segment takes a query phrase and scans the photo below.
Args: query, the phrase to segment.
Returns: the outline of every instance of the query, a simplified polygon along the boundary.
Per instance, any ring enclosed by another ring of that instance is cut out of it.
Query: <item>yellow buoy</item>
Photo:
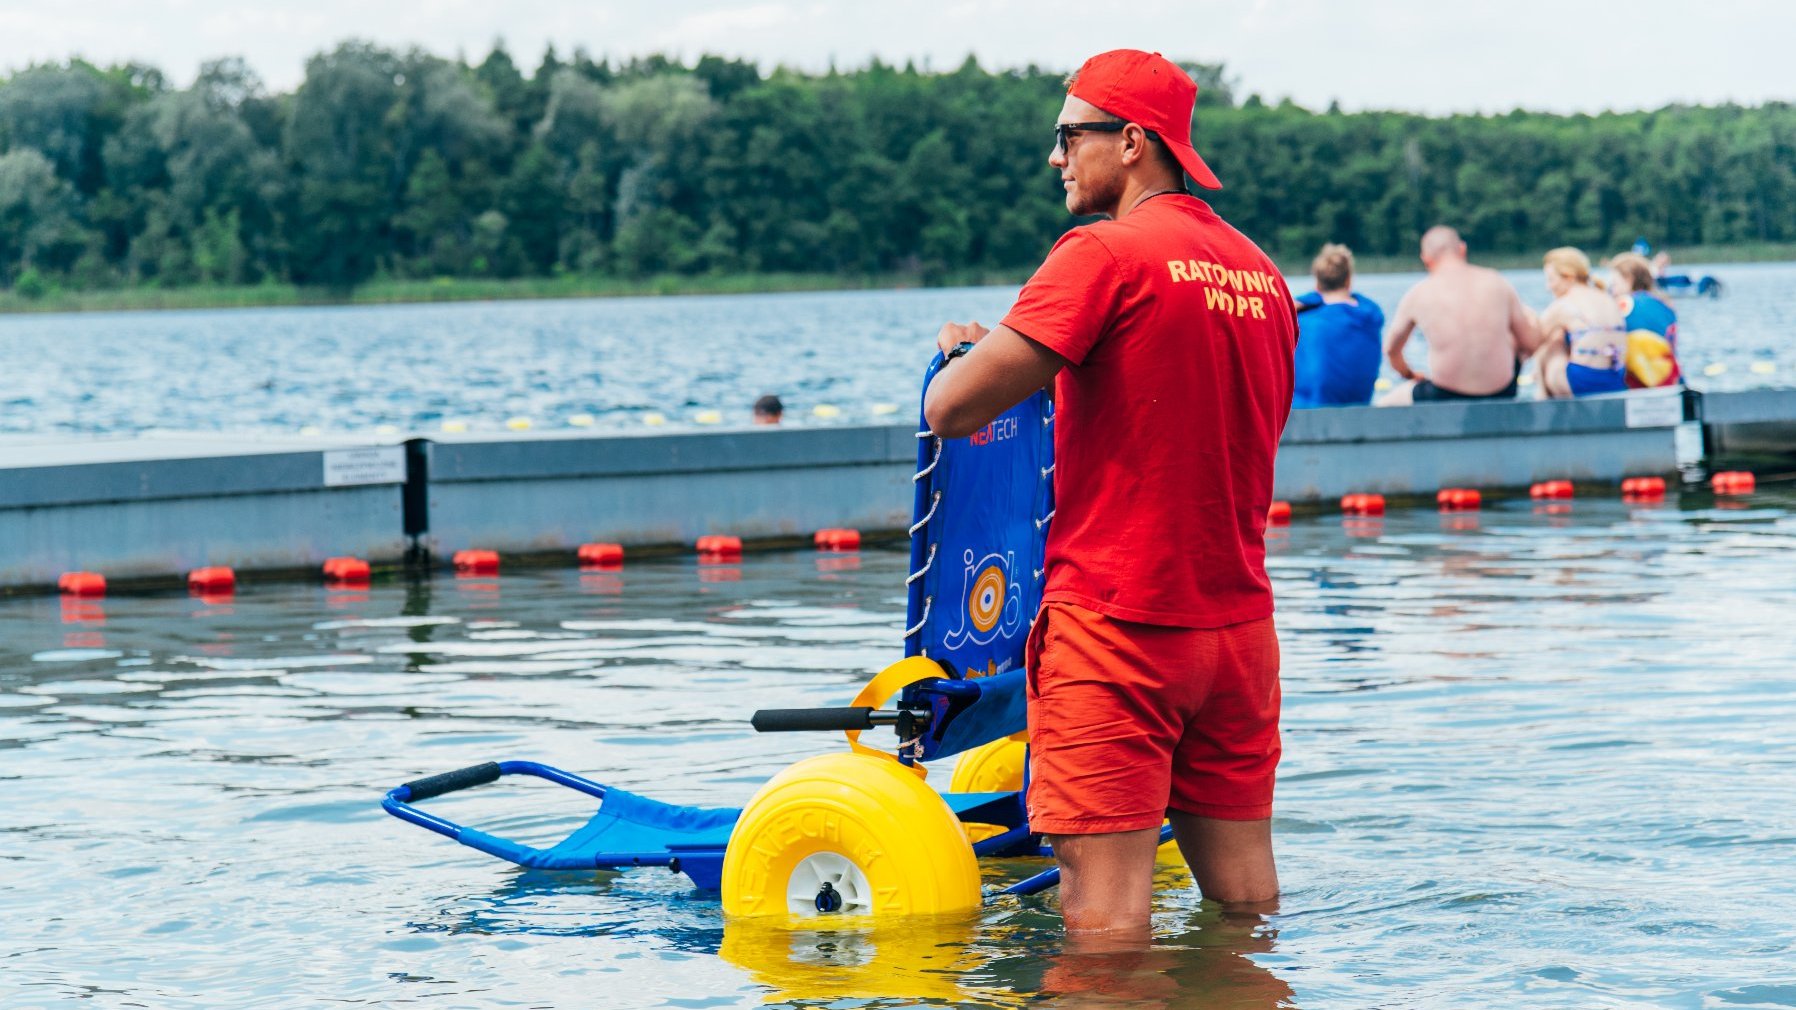
[[[871,404],[871,413],[875,416],[887,416],[897,413],[899,408],[897,404],[885,402]]]
[[[1755,361],[1751,364],[1750,369],[1754,374],[1765,375],[1775,374],[1777,367],[1774,361]]]
[[[375,434],[383,436],[389,436],[398,434],[400,430],[397,426],[390,424],[382,424],[375,427]]]
[[[300,427],[299,434],[308,437],[322,435],[322,428],[312,425]]]
[[[705,410],[696,413],[694,416],[694,422],[701,424],[719,424],[723,419],[722,413],[717,410]]]
[[[469,430],[469,426],[467,422],[462,420],[444,420],[441,425],[441,431],[445,433],[464,433]]]
[[[1379,377],[1374,384],[1374,390],[1380,392],[1387,391],[1392,387],[1392,383],[1388,378]]]
[[[642,421],[645,425],[652,426],[660,426],[666,424],[666,417],[662,413],[656,412],[649,412],[642,415]]]
[[[814,416],[825,419],[837,417],[841,414],[840,408],[829,404],[818,404],[813,407],[812,412]]]
[[[569,417],[567,422],[570,426],[579,427],[592,427],[595,423],[595,419],[592,414],[580,413]]]
[[[1527,387],[1532,386],[1535,382],[1535,376],[1531,373],[1517,376],[1517,384],[1521,387]]]
[[[508,429],[515,431],[521,431],[528,430],[533,425],[529,417],[515,416],[510,418],[505,422]]]
[[[923,915],[972,911],[981,905],[979,872],[970,846],[948,804],[909,769],[882,755],[836,752],[801,760],[772,777],[751,799],[731,834],[722,869],[721,895],[724,912],[732,916],[764,916],[815,921],[820,917]]]
[[[1703,375],[1711,377],[1723,375],[1727,370],[1726,363],[1716,362],[1708,365],[1703,369]]]

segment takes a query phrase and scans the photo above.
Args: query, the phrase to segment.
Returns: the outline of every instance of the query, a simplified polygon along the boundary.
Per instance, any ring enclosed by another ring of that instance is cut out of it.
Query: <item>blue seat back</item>
[[[952,720],[938,720],[936,738],[926,742],[924,758],[952,752],[1022,730],[1020,689],[1027,635],[1041,603],[1045,544],[1053,507],[1053,434],[1051,401],[1040,391],[967,438],[941,439],[928,433],[926,421],[919,424],[919,461],[915,492],[905,644],[905,656],[925,656],[941,663],[946,678],[957,680],[1003,679],[984,686],[1016,697],[1009,702],[957,706]],[[942,367],[939,355],[927,371],[924,389]],[[979,692],[956,691],[953,695],[972,698]]]

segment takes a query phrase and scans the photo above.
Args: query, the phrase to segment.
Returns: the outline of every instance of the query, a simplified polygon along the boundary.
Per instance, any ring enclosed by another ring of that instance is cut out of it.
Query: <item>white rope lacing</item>
[[[909,535],[913,537],[932,519],[940,505],[942,497],[942,492],[938,490],[933,493],[930,509],[923,518],[909,528]]]
[[[934,436],[933,432],[924,431],[917,433],[917,438],[935,438],[933,458],[929,464],[913,476],[913,483],[923,480],[935,470],[940,461],[943,450],[943,441],[938,437]]]
[[[932,596],[925,598],[925,603],[922,615],[917,623],[905,631],[904,638],[908,638],[917,634],[927,624],[933,600]]]
[[[924,565],[918,570],[910,574],[904,582],[907,587],[926,574],[933,566],[939,544],[931,544]]]

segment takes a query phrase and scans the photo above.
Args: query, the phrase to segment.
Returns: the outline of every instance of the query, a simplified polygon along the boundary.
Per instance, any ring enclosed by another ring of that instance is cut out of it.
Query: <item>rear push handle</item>
[[[796,709],[768,709],[755,711],[750,723],[757,732],[835,731],[867,730],[879,726],[895,726],[905,738],[913,737],[917,729],[927,723],[928,713],[922,710],[900,709],[888,711],[865,706],[853,707]]]
[[[496,781],[503,774],[500,765],[494,761],[429,776],[406,783],[403,788],[408,789],[408,801],[418,801],[435,797],[451,792]]]

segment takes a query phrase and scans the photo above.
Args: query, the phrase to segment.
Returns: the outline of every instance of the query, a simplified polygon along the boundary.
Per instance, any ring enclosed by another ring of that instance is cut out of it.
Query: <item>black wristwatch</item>
[[[961,342],[947,352],[944,356],[944,364],[959,357],[963,356],[972,350],[976,345],[972,342]]]

